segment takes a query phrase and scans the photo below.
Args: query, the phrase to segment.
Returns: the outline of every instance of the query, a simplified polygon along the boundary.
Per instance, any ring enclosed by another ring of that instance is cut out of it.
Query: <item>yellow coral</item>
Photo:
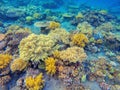
[[[60,51],[60,59],[64,61],[69,61],[70,63],[73,62],[74,63],[79,62],[83,62],[86,58],[87,57],[86,53],[85,53],[83,48],[74,46],[74,47],[67,48],[66,50]]]
[[[56,58],[59,58],[60,56],[60,52],[57,50],[53,52],[53,56]]]
[[[51,21],[48,27],[51,29],[55,29],[60,27],[60,23],[53,21]]]
[[[84,17],[82,13],[79,12],[76,16],[76,19],[80,19]]]
[[[50,57],[46,59],[45,62],[47,74],[54,75],[56,71],[56,65],[55,67],[56,60],[54,58]]]
[[[26,77],[25,82],[25,84],[28,90],[42,90],[42,89],[44,85],[43,74],[41,72],[40,74],[33,78],[34,77],[30,76]]]
[[[19,71],[21,71],[27,66],[27,62],[20,58],[15,59],[11,64],[10,67],[12,72]]]
[[[27,61],[29,60],[34,61],[44,60],[47,56],[48,58],[48,55],[52,54],[52,52],[56,47],[55,46],[55,42],[51,36],[47,35],[41,35],[43,34],[39,35],[32,34],[27,37],[23,39],[22,40],[20,43],[19,48],[20,54],[20,58],[21,58]]]
[[[86,45],[88,43],[88,39],[84,34],[81,33],[73,35],[71,39],[73,44],[77,45],[81,47],[85,47],[85,43]]]
[[[0,69],[6,68],[12,59],[12,56],[8,54],[0,54]]]

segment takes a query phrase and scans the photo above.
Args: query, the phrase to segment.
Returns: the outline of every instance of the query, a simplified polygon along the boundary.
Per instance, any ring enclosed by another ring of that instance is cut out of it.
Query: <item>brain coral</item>
[[[50,31],[49,35],[53,37],[57,42],[61,42],[65,44],[69,44],[69,34],[70,36],[69,32],[68,32],[64,29],[60,28],[56,28],[58,29],[52,30]]]
[[[12,59],[12,56],[7,54],[0,54],[0,69],[6,68]]]
[[[10,68],[12,72],[19,71],[21,71],[27,66],[27,62],[21,59],[22,58],[18,58],[16,59],[11,63]]]
[[[46,58],[46,56],[47,58],[49,54],[52,54],[52,49],[53,51],[56,47],[55,46],[55,42],[51,36],[47,35],[41,35],[43,34],[39,35],[32,34],[27,37],[23,39],[22,40],[20,43],[19,48],[20,58],[21,58],[27,61],[29,60],[34,61],[39,61],[41,59],[42,60]]]
[[[53,75],[54,73],[55,75],[56,69],[56,65],[55,67],[56,60],[54,58],[50,57],[46,59],[45,62],[47,74]]]
[[[61,60],[66,61],[72,62],[75,63],[78,61],[79,62],[83,62],[86,58],[87,57],[86,53],[85,53],[83,48],[74,46],[74,47],[67,48],[66,50],[60,51],[60,55],[59,55]]]
[[[88,43],[88,39],[84,34],[80,33],[76,34],[74,34],[71,39],[73,44],[77,45],[81,47],[85,47],[85,44]]]

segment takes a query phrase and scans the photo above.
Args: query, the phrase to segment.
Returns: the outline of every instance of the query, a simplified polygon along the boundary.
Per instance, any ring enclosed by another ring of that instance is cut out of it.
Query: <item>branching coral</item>
[[[12,63],[11,62],[10,69],[13,71],[11,72],[19,71],[23,71],[21,70],[25,69],[26,65],[27,67],[27,62],[20,58],[15,59]]]
[[[34,77],[30,76],[26,77],[25,82],[25,84],[28,90],[42,90],[43,86],[44,86],[44,82],[42,73],[40,73],[40,74],[33,78]]]
[[[75,63],[78,61],[79,62],[83,62],[86,58],[87,57],[86,53],[85,53],[83,48],[78,47],[74,46],[75,47],[71,47],[65,50],[61,51],[60,52],[60,59],[64,61],[67,61]]]
[[[53,39],[57,41],[57,42],[61,42],[65,44],[69,44],[69,34],[70,36],[69,32],[68,32],[64,29],[60,28],[56,28],[58,29],[52,30],[50,31],[49,35],[53,37]]]
[[[52,36],[45,35],[41,35],[43,34],[39,35],[32,34],[30,35],[26,38],[23,39],[20,43],[19,48],[20,54],[20,58],[21,58],[27,61],[29,60],[34,61],[39,61],[41,59],[42,60],[46,58],[47,56],[48,58],[48,55],[52,54],[52,51],[57,48],[55,46],[55,41],[50,37]]]
[[[53,21],[51,21],[48,27],[48,28],[53,29],[59,28],[60,27],[60,23]]]
[[[0,69],[6,68],[12,59],[12,56],[7,54],[0,54]]]
[[[88,39],[84,34],[80,33],[78,34],[74,34],[71,39],[73,44],[77,45],[81,47],[85,47],[85,43],[86,45],[88,43]]]
[[[91,37],[91,36],[93,32],[93,27],[87,22],[82,22],[84,23],[79,23],[77,27],[77,31],[78,30],[82,33],[83,33],[88,36]]]
[[[56,71],[56,65],[55,67],[56,60],[54,58],[50,57],[46,59],[45,62],[47,74],[54,75]]]

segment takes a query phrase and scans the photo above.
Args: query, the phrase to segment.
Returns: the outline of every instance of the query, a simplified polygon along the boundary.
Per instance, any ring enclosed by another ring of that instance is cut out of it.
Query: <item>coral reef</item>
[[[12,56],[8,54],[0,54],[0,69],[6,68],[8,65],[8,63],[9,65],[12,59]]]
[[[44,85],[43,74],[41,73],[35,77],[30,76],[26,77],[25,82],[25,84],[28,90],[42,90],[42,89]]]
[[[27,37],[23,39],[22,40],[20,43],[19,48],[20,54],[20,58],[21,58],[27,61],[29,60],[34,61],[38,61],[43,60],[48,57],[48,54],[49,56],[56,47],[55,46],[55,42],[52,38],[51,36],[45,35],[41,35],[43,34],[39,35],[32,34]]]
[[[45,61],[45,66],[46,66],[45,70],[47,71],[47,74],[51,75],[51,76],[55,74],[56,72],[56,65],[55,67],[56,60],[54,58],[50,57],[48,57]]]
[[[74,46],[74,47],[67,48],[66,50],[60,51],[60,57],[59,58],[64,61],[67,61],[71,63],[73,62],[74,63],[79,62],[83,62],[86,58],[87,57],[86,53],[85,53],[83,48],[78,47]]]
[[[71,37],[72,43],[76,45],[81,47],[85,47],[85,46],[88,42],[88,38],[83,34],[81,33],[77,33],[79,34],[75,34]]]
[[[2,87],[6,84],[11,80],[11,78],[8,74],[7,76],[0,77],[0,87]]]
[[[11,62],[10,68],[12,72],[19,71],[21,71],[26,68],[27,64],[28,63],[20,58],[15,59],[12,63]]]

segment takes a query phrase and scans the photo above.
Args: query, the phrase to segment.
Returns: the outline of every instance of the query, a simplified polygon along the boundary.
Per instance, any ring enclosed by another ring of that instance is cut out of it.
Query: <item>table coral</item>
[[[11,64],[10,67],[12,72],[19,71],[23,71],[21,70],[25,69],[26,65],[27,67],[27,62],[20,58],[15,59]]]
[[[40,74],[33,78],[34,77],[30,76],[26,77],[25,82],[25,84],[28,90],[42,90],[44,83],[43,76],[41,72]]]
[[[75,47],[71,47],[65,50],[61,51],[60,52],[60,59],[64,61],[67,61],[75,63],[78,62],[83,62],[86,58],[87,57],[86,53],[85,53],[83,48],[78,47],[74,46]]]
[[[55,29],[60,27],[60,23],[53,21],[50,22],[48,27],[51,29]]]
[[[21,41],[19,46],[20,58],[24,59],[24,60],[28,61],[29,60],[34,61],[38,62],[37,61],[45,59],[47,56],[48,58],[48,55],[52,54],[52,51],[56,48],[55,45],[55,41],[50,37],[52,36],[45,35],[41,35],[43,34],[39,35],[32,34],[30,35],[26,38],[22,39],[22,41]]]
[[[12,59],[12,56],[7,54],[0,54],[0,69],[6,68]]]
[[[74,34],[71,39],[73,44],[77,45],[81,47],[85,47],[85,43],[86,45],[88,43],[88,39],[84,34],[80,33],[76,34]]]
[[[50,57],[46,59],[45,62],[47,74],[54,75],[56,71],[56,65],[55,67],[56,60],[54,58]]]

